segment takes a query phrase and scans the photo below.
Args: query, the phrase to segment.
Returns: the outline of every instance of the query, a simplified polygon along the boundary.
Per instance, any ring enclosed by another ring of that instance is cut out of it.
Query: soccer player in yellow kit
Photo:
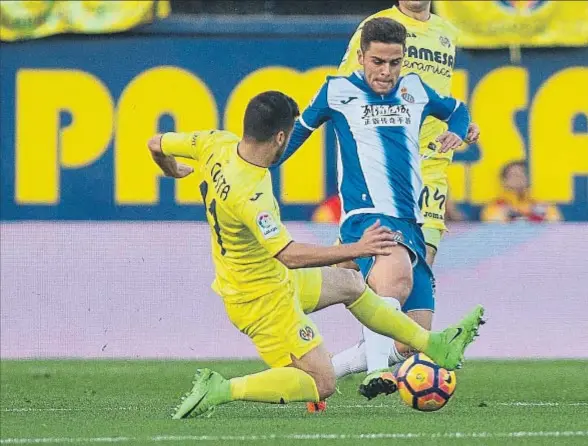
[[[365,22],[378,17],[386,17],[403,24],[407,30],[407,46],[400,75],[417,73],[424,82],[443,95],[450,95],[452,77],[455,61],[458,32],[454,26],[431,12],[431,0],[400,0],[397,7],[383,10],[365,19],[353,35],[338,70],[338,75],[347,76],[361,68],[357,55],[360,50],[361,31]],[[444,222],[448,188],[447,179],[447,170],[454,152],[441,150],[441,143],[437,140],[447,129],[447,124],[430,116],[423,123],[420,135],[421,170],[423,179],[423,189],[421,197],[421,209],[424,219],[423,232],[426,244],[426,262],[431,269],[443,234],[447,229]],[[363,333],[364,341],[340,353],[332,359],[338,377],[366,370],[370,373],[394,363],[402,362],[409,351],[406,347],[382,337],[364,328]],[[421,302],[411,294],[401,302],[390,293],[388,301],[397,307],[402,307],[413,319],[426,328],[431,329],[434,308],[427,302]],[[465,141],[469,143],[476,142],[479,136],[479,127],[475,124],[471,124]],[[369,376],[364,385],[369,385]],[[423,271],[414,272],[422,275]]]
[[[457,325],[439,333],[429,332],[384,301],[366,286],[360,274],[350,270],[320,267],[359,257],[387,254],[396,243],[395,234],[375,222],[357,243],[325,247],[294,242],[281,221],[278,206],[272,191],[271,175],[268,169],[281,155],[290,137],[299,110],[295,101],[280,92],[265,92],[253,98],[246,109],[244,120],[244,135],[242,139],[229,132],[216,130],[156,135],[147,143],[152,156],[167,177],[182,178],[194,172],[191,167],[176,161],[175,156],[194,159],[202,179],[200,187],[211,231],[211,245],[216,274],[212,288],[222,297],[228,315],[233,324],[253,341],[261,357],[272,368],[260,373],[227,380],[217,373],[206,369],[197,371],[193,387],[172,416],[177,419],[205,413],[217,405],[237,400],[276,403],[295,401],[318,401],[331,395],[335,389],[335,377],[329,356],[316,326],[306,314],[342,302],[360,322],[381,334],[396,338],[427,354],[448,369],[459,367],[465,348],[474,340],[484,310],[479,306]]]

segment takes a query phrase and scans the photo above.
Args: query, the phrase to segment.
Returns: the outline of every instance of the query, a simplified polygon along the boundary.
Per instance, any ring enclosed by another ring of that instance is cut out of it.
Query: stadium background
[[[177,183],[160,177],[145,149],[145,142],[154,132],[218,127],[240,132],[242,114],[249,97],[264,89],[281,89],[305,105],[343,56],[348,39],[361,19],[393,2],[269,2],[255,1],[215,2],[172,2],[172,16],[121,34],[61,35],[2,44],[0,140],[1,358],[76,357],[171,357],[186,358],[255,356],[252,346],[227,322],[220,300],[209,288],[213,273],[209,255],[209,237],[195,177]],[[444,241],[437,264],[438,298],[437,326],[451,322],[474,303],[486,304],[492,321],[470,353],[476,357],[588,357],[587,280],[588,258],[588,50],[585,44],[528,48],[461,49],[458,54],[453,94],[467,101],[484,134],[479,143],[457,153],[450,172],[451,198],[475,220],[481,206],[497,196],[499,171],[507,162],[524,158],[529,162],[533,193],[537,199],[557,203],[568,222],[556,225],[487,225],[474,222],[455,224]],[[275,189],[290,230],[300,240],[328,244],[336,238],[336,226],[309,223],[313,209],[336,191],[333,134],[320,130],[275,177]],[[360,328],[344,311],[335,308],[316,315],[329,348],[336,351],[356,341]],[[540,14],[543,2],[528,2],[527,15]]]

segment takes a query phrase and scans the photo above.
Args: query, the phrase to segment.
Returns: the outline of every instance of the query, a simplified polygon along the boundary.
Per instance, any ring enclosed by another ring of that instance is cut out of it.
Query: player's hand
[[[186,164],[180,163],[181,162],[176,162],[176,168],[172,175],[175,178],[183,178],[189,175],[194,172],[194,168]]]
[[[397,239],[398,235],[390,229],[381,225],[380,220],[378,220],[372,225],[366,229],[361,239],[357,243],[360,252],[357,257],[367,257],[377,255],[390,255],[392,252],[392,248],[398,245]]]
[[[468,128],[468,132],[464,141],[468,144],[472,144],[476,143],[479,139],[480,135],[480,127],[475,123],[470,123],[469,127]]]
[[[435,140],[441,144],[439,151],[441,153],[445,153],[451,150],[456,149],[463,144],[463,140],[456,134],[452,132],[447,131],[441,135]]]

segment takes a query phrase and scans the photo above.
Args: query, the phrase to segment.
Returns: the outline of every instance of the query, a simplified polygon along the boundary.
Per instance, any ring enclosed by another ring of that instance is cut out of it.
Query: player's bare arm
[[[379,220],[370,227],[367,228],[362,237],[358,242],[344,245],[326,246],[322,246],[292,242],[275,257],[289,269],[328,266],[357,258],[375,256],[378,255],[389,255],[393,247],[397,246],[397,234],[386,227],[381,226]]]
[[[164,154],[161,147],[162,134],[155,134],[148,142],[148,146],[153,160],[162,170],[165,176],[176,178],[183,178],[192,173],[194,169],[190,166],[182,163],[177,162],[174,156]]]

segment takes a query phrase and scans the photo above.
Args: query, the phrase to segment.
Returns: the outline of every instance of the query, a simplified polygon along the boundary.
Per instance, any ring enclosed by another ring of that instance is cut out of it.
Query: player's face
[[[507,174],[504,179],[504,184],[505,188],[514,191],[518,193],[524,192],[528,187],[528,180],[525,168],[521,166],[516,165],[509,168]]]
[[[399,0],[399,2],[403,8],[405,8],[410,11],[417,13],[430,10],[431,0]]]
[[[403,45],[394,43],[371,42],[369,46],[365,52],[358,50],[359,63],[363,66],[366,80],[371,88],[375,93],[384,95],[389,93],[394,87],[399,78],[404,54]]]

